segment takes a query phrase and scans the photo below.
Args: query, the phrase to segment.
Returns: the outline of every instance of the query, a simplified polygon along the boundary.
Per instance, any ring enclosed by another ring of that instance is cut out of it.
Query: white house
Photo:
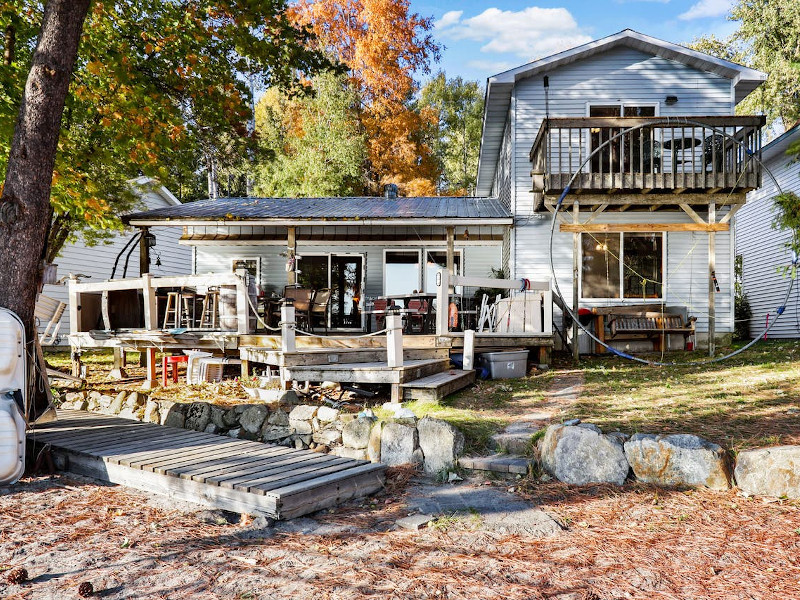
[[[134,242],[123,252],[126,245],[136,233],[135,229],[127,228],[114,236],[109,242],[90,247],[80,241],[65,245],[56,261],[59,279],[74,273],[90,277],[89,281],[103,281],[111,278],[114,271],[114,278],[139,277],[139,246]],[[153,228],[152,232],[156,235],[157,245],[152,250],[152,263],[149,270],[155,275],[175,275],[192,273],[191,252],[189,248],[179,245],[180,231],[167,228]],[[181,205],[180,201],[167,189],[146,177],[140,177],[131,182],[141,197],[141,208],[154,209]],[[63,283],[56,285],[45,285],[42,292],[44,296],[66,303],[68,299],[67,285]],[[70,330],[69,310],[65,310],[61,321],[57,343],[67,343],[66,337]],[[48,323],[40,323],[40,331]]]
[[[735,231],[735,246],[742,265],[742,288],[749,301],[752,312],[750,323],[750,333],[754,336],[763,331],[767,324],[767,313],[773,319],[777,309],[784,304],[789,282],[780,269],[792,263],[792,255],[785,245],[790,239],[791,233],[785,230],[777,230],[772,226],[775,216],[775,208],[772,199],[780,192],[793,192],[800,195],[800,162],[786,154],[789,145],[800,140],[800,125],[796,125],[763,148],[762,159],[764,163],[764,182],[763,187],[748,194],[747,205],[737,213]],[[784,312],[770,330],[767,336],[778,338],[800,338],[800,285],[795,285]]]
[[[749,190],[759,187],[759,164],[749,157],[759,152],[761,117],[735,117],[735,106],[767,78],[760,72],[627,29],[608,37],[518,67],[488,78],[477,188],[478,195],[498,197],[515,218],[503,248],[511,277],[537,279],[550,277],[549,239],[555,205],[570,177],[582,167],[561,207],[563,222],[556,227],[552,258],[559,286],[569,306],[575,298],[581,308],[636,304],[668,306],[697,317],[698,342],[703,342],[711,325],[719,337],[733,331],[733,244],[729,221]],[[632,126],[631,134],[619,134]]]

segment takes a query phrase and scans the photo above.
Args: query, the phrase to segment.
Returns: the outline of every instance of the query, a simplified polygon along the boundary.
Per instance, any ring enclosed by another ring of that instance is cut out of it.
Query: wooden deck
[[[278,519],[293,518],[373,493],[383,487],[386,466],[301,450],[173,428],[80,411],[58,410],[58,421],[39,426],[28,432],[28,441],[38,446],[50,444],[58,468],[110,482],[222,509],[251,514],[262,514]]]

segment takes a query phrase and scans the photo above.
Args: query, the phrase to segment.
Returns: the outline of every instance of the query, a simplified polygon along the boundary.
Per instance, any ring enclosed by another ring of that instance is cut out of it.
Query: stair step
[[[285,367],[286,377],[300,381],[321,381],[352,382],[386,384],[399,384],[414,380],[447,370],[449,363],[449,359],[431,359],[429,360],[411,360],[405,361],[402,367],[389,368],[385,362],[361,362],[357,363],[292,366]]]
[[[521,428],[513,429],[509,428],[502,432],[492,435],[490,439],[490,447],[496,451],[511,454],[523,454],[530,449],[531,439],[542,428],[534,426]]]
[[[402,392],[404,401],[415,400],[424,400],[437,402],[449,395],[474,383],[477,373],[473,370],[449,369],[449,370],[431,375],[401,384]]]
[[[486,457],[461,457],[458,462],[462,468],[473,470],[487,471],[505,474],[519,474],[524,475],[528,473],[533,466],[533,460],[522,456],[503,454],[496,454]]]
[[[250,361],[275,366],[299,366],[377,362],[385,362],[387,358],[387,350],[383,348],[304,348],[292,353],[286,353],[275,349],[246,347],[240,349],[243,358]],[[449,358],[449,350],[445,348],[404,348],[403,355],[405,361],[420,360],[444,359]]]

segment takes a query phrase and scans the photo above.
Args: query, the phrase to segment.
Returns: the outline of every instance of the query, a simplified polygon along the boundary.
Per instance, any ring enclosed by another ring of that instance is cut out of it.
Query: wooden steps
[[[110,482],[231,511],[253,514],[262,514],[278,519],[293,518],[375,492],[383,487],[386,466],[302,450],[144,423],[94,413],[58,410],[59,420],[39,426],[28,432],[28,441],[37,446],[50,444],[58,468]]]
[[[384,384],[400,384],[422,378],[435,373],[440,373],[449,367],[449,359],[421,359],[405,361],[403,367],[388,367],[385,361],[360,363],[286,366],[285,370],[287,378],[299,381],[319,381],[350,382]]]
[[[446,371],[401,384],[403,401],[416,400],[423,400],[437,402],[449,395],[474,383],[476,376],[475,370],[463,370],[451,369]]]

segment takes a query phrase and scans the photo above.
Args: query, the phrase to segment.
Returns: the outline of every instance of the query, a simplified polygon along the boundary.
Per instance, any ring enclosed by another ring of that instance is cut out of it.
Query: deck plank
[[[107,481],[229,510],[269,515],[274,518],[291,518],[374,492],[383,485],[385,466],[303,450],[145,423],[78,411],[59,411],[59,420],[37,427],[29,432],[29,441],[38,446],[50,444],[58,467]],[[287,500],[282,500],[282,490],[287,490]]]

